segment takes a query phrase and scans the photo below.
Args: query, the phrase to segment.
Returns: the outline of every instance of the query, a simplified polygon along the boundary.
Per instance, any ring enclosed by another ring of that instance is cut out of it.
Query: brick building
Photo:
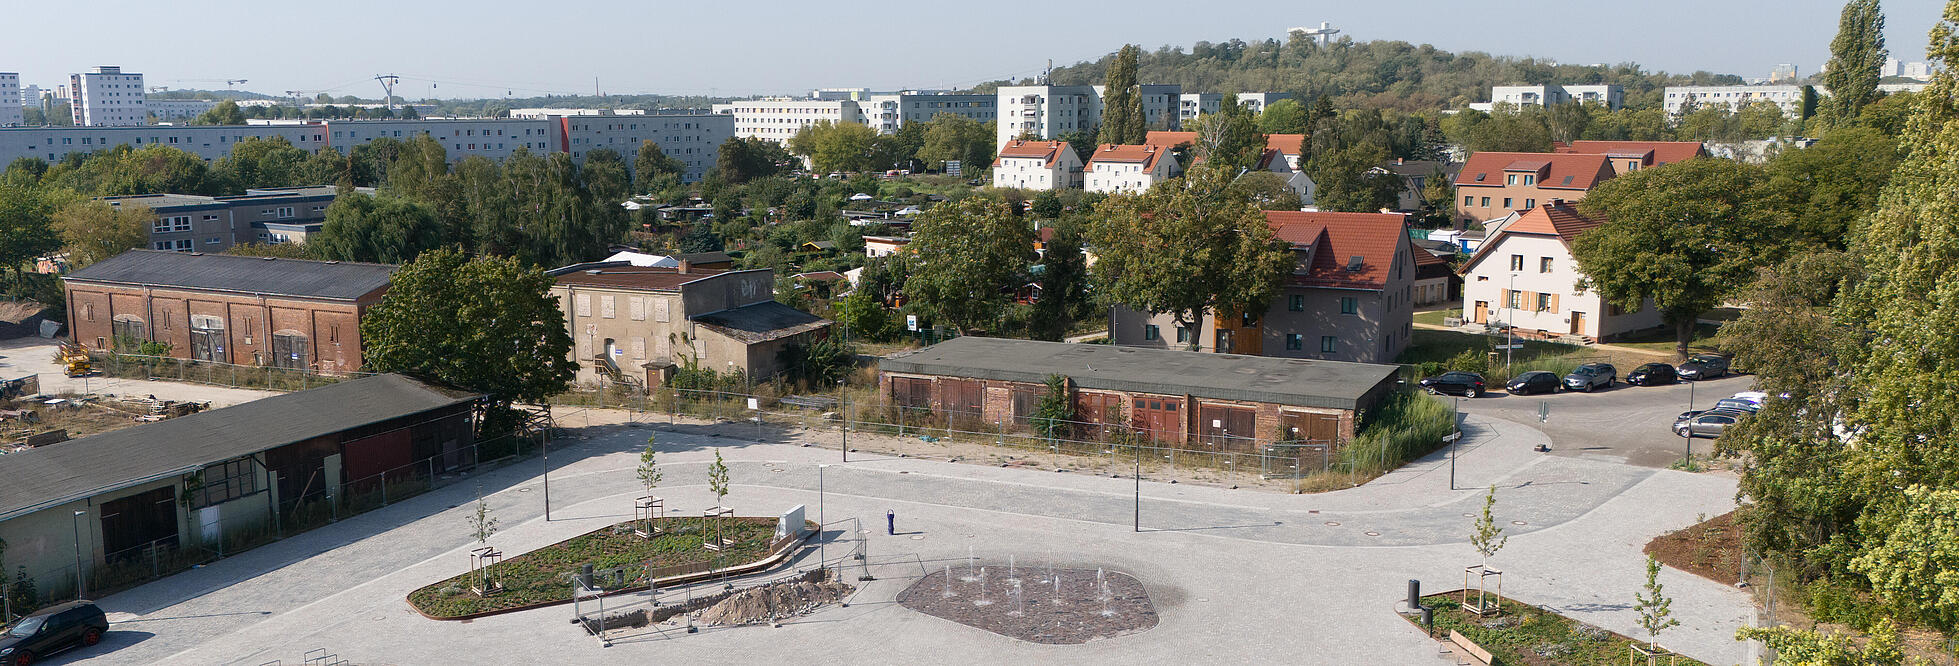
[[[146,342],[168,343],[170,356],[197,360],[331,372],[357,371],[363,362],[359,323],[366,310],[379,302],[396,267],[391,265],[316,261],[146,250],[131,250],[71,273],[65,279],[70,337],[91,348],[130,347]]]
[[[957,337],[927,348],[895,354],[879,361],[879,391],[896,407],[931,410],[949,422],[1024,427],[1044,392],[1046,377],[1057,374],[1067,378],[1077,421],[1084,423],[1089,438],[1107,434],[1109,428],[1129,427],[1156,441],[1247,451],[1285,431],[1291,439],[1337,446],[1355,436],[1356,415],[1375,405],[1395,390],[1396,366],[974,337]]]

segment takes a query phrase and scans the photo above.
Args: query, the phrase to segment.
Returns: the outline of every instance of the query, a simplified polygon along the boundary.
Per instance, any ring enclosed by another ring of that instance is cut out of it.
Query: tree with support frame
[[[652,495],[652,491],[663,478],[663,472],[657,464],[655,444],[657,436],[649,436],[645,447],[641,454],[636,476],[646,488],[647,494],[635,501],[635,521],[643,527],[635,531],[639,536],[650,538],[662,531],[656,524],[656,519],[662,517],[663,511],[663,499]]]
[[[714,461],[708,468],[708,482],[710,489],[716,496],[716,507],[712,511],[715,517],[715,534],[712,548],[717,550],[721,547],[726,545],[721,538],[719,527],[721,522],[720,517],[728,512],[723,505],[725,497],[729,491],[728,468],[717,448]],[[708,527],[704,522],[703,529],[703,542],[707,545],[707,533]]]
[[[1466,577],[1471,569],[1478,570],[1478,600],[1474,607],[1476,613],[1480,615],[1490,614],[1493,609],[1491,604],[1486,601],[1486,592],[1483,580],[1492,575],[1497,576],[1500,596],[1501,572],[1488,568],[1488,559],[1493,556],[1507,544],[1507,537],[1502,536],[1502,528],[1496,524],[1493,515],[1493,508],[1495,501],[1495,485],[1490,485],[1481,512],[1474,522],[1470,542],[1482,557],[1481,564],[1466,569]],[[1471,608],[1465,602],[1464,608]],[[1468,591],[1465,585],[1464,595]]]
[[[479,547],[471,551],[471,569],[476,575],[478,585],[475,591],[480,595],[487,595],[500,589],[500,584],[493,585],[489,579],[489,567],[501,560],[501,553],[489,546],[488,539],[498,531],[498,519],[492,515],[485,498],[480,496],[473,512],[469,517],[472,538],[479,543]]]
[[[1643,593],[1636,592],[1634,609],[1638,616],[1638,624],[1650,634],[1647,646],[1643,649],[1636,644],[1631,645],[1632,652],[1645,656],[1649,665],[1654,663],[1659,655],[1672,655],[1671,651],[1657,645],[1657,635],[1665,629],[1680,625],[1679,621],[1671,616],[1670,607],[1672,600],[1664,595],[1662,584],[1657,579],[1661,564],[1649,556],[1646,561],[1646,580]],[[1636,658],[1633,654],[1628,659]]]

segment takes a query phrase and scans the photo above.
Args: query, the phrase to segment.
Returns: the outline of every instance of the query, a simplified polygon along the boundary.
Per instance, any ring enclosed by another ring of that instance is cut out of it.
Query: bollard
[[[1409,579],[1407,582],[1407,606],[1411,611],[1421,607],[1420,600],[1420,581],[1416,579]]]
[[[1421,624],[1432,632],[1434,626],[1433,609],[1428,607],[1421,607],[1420,612]]]
[[[895,535],[895,513],[889,509],[887,512],[887,535]]]

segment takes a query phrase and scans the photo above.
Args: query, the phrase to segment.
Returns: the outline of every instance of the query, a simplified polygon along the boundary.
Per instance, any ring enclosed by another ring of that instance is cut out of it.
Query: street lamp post
[[[543,487],[545,508],[544,512],[547,523],[552,520],[551,515],[548,456],[548,442],[550,435],[548,430],[540,436],[540,460],[543,471]]]
[[[1140,466],[1142,445],[1135,445],[1135,469],[1134,476],[1135,480],[1134,531],[1140,533]]]
[[[85,583],[80,545],[79,518],[86,514],[86,510],[75,510],[72,515],[71,522],[74,532],[74,552],[76,568],[77,592],[77,600],[82,599],[86,597]]]

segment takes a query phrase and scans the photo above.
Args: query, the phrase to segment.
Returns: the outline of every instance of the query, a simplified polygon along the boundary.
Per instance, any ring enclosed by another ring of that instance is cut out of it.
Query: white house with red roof
[[[1085,165],[1084,189],[1092,192],[1115,193],[1139,193],[1177,175],[1179,167],[1170,150],[1164,147],[1150,144],[1130,145],[1100,144]]]
[[[1464,279],[1462,299],[1466,322],[1487,325],[1508,323],[1523,334],[1546,338],[1580,338],[1588,342],[1607,340],[1624,333],[1657,327],[1663,324],[1658,309],[1649,302],[1631,313],[1609,304],[1596,292],[1578,288],[1583,277],[1569,247],[1576,237],[1600,225],[1602,221],[1584,215],[1567,202],[1555,199],[1495,226],[1485,242],[1460,269]]]
[[[1409,241],[1404,216],[1397,214],[1296,211],[1266,211],[1267,220],[1280,240],[1287,242],[1297,259],[1296,267],[1262,316],[1218,318],[1206,312],[1194,328],[1180,328],[1169,315],[1143,313],[1118,306],[1112,311],[1110,337],[1115,345],[1180,349],[1195,344],[1199,349],[1213,352],[1373,363],[1391,363],[1409,344],[1420,250]]]
[[[993,187],[1038,190],[1056,190],[1082,187],[1084,165],[1067,141],[1054,141],[1012,140],[1000,148],[993,169]]]

